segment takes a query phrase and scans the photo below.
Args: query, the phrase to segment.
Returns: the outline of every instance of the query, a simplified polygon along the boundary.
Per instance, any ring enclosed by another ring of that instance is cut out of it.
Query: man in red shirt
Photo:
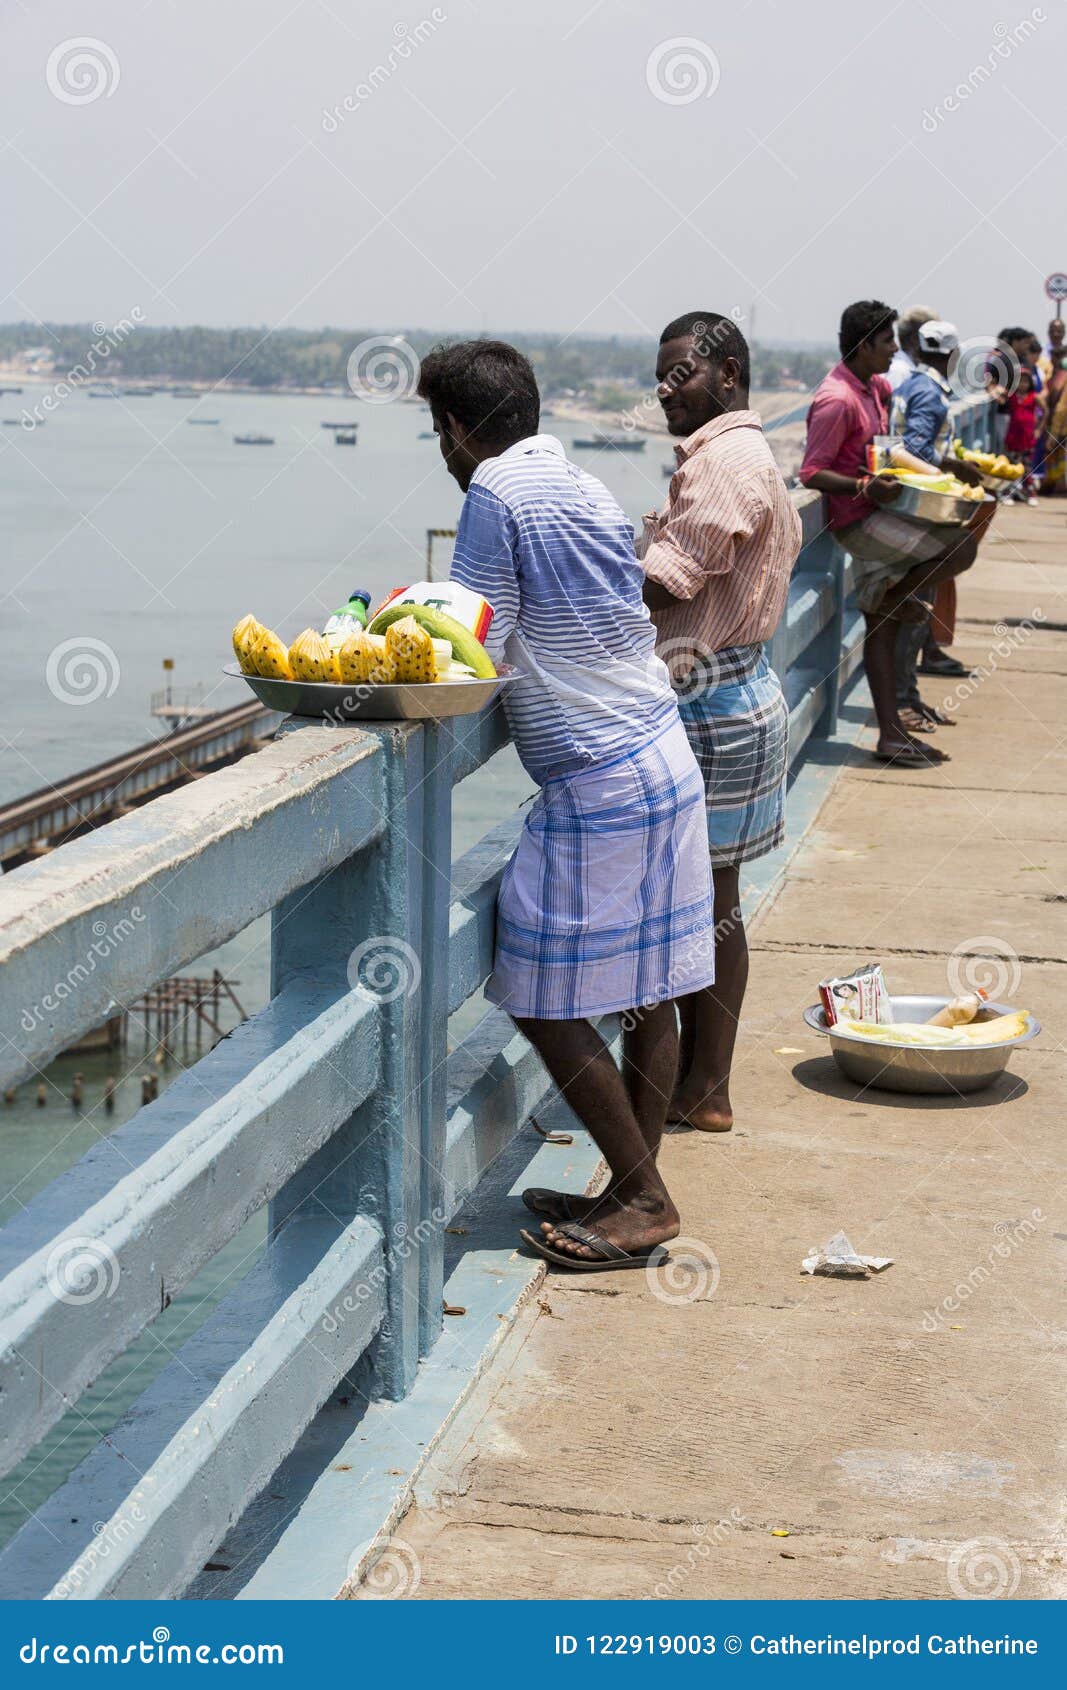
[[[897,516],[887,508],[899,495],[899,484],[890,476],[872,476],[867,469],[867,447],[876,435],[887,435],[890,388],[885,376],[897,348],[894,330],[896,312],[879,300],[855,302],[843,311],[839,336],[841,359],[816,390],[809,412],[806,452],[799,476],[804,485],[827,495],[829,528],[853,560],[857,602],[867,621],[864,666],[880,730],[875,757],[898,765],[927,765],[945,760],[945,753],[907,734],[898,716],[894,657],[900,623],[926,621],[930,608],[918,594],[930,597],[939,584],[960,574],[973,563],[978,547],[972,535],[956,526],[942,532]]]

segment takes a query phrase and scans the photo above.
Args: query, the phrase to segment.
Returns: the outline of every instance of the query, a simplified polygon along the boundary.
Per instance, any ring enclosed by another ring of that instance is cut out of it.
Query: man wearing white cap
[[[950,407],[954,394],[947,375],[952,355],[959,350],[959,334],[954,324],[935,318],[917,326],[917,367],[893,394],[890,410],[890,433],[902,439],[905,454],[917,461],[910,467],[946,469],[973,483],[981,480],[977,469],[953,456]],[[943,675],[964,675],[967,668],[934,644],[932,657],[929,626],[906,624],[898,632],[896,653],[899,712],[908,731],[929,731],[951,719],[924,704],[918,692],[917,670],[919,653],[925,642],[927,654],[926,668]],[[942,598],[951,593],[952,607],[942,605],[942,621],[954,621],[955,579],[942,583],[938,591]],[[983,508],[969,528],[976,543],[983,533],[989,516]],[[934,592],[918,594],[932,604]]]
[[[954,325],[944,320],[933,319],[919,325],[917,330],[918,360],[916,367],[894,392],[890,412],[890,433],[903,437],[905,450],[926,468],[931,467],[960,471],[961,465],[951,454],[952,434],[949,418],[949,407],[954,396],[947,373],[951,355],[959,349],[959,335]]]

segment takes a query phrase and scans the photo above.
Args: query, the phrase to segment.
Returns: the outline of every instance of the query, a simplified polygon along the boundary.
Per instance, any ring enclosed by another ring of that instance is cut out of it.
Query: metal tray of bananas
[[[960,526],[971,521],[989,497],[984,500],[970,499],[911,485],[901,480],[899,495],[883,508],[894,514],[918,522],[937,525]]]
[[[442,720],[457,716],[476,713],[490,705],[517,676],[516,670],[501,664],[496,677],[437,681],[430,683],[338,683],[277,679],[247,674],[234,662],[223,666],[224,674],[244,680],[264,705],[278,712],[328,721]]]

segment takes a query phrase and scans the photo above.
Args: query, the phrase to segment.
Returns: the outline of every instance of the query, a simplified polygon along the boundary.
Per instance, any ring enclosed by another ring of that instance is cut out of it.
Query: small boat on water
[[[357,435],[355,430],[336,430],[333,437],[335,445],[351,446],[355,446],[357,442]]]
[[[675,462],[661,464],[661,474],[668,477],[673,476],[679,466]]]
[[[88,388],[88,395],[89,399],[115,399],[121,396],[119,388],[106,384],[101,384]]]
[[[593,450],[609,449],[628,452],[638,452],[645,450],[646,438],[627,433],[612,433],[597,431],[592,437],[576,438],[573,442],[574,449]]]
[[[322,421],[320,425],[323,429],[331,430],[335,431],[340,430],[348,432],[355,432],[358,428],[358,422],[351,422]]]
[[[190,426],[219,426],[220,419],[213,417],[194,417],[186,419]]]
[[[434,431],[430,430],[423,431],[420,431],[417,437],[420,440],[432,440],[436,438]]]
[[[275,444],[275,437],[262,433],[250,433],[239,435],[234,435],[234,444],[262,446]]]

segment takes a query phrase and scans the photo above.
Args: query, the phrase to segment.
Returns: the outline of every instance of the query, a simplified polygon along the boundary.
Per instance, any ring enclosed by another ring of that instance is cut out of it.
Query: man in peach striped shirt
[[[754,411],[749,409],[749,349],[733,318],[696,311],[675,320],[662,332],[656,371],[659,395],[671,434],[680,438],[667,504],[646,517],[642,547],[646,599],[657,628],[657,652],[671,670],[681,717],[704,779],[715,902],[715,983],[680,1000],[681,1038],[679,1073],[669,1118],[706,1131],[728,1131],[734,1121],[728,1081],[748,972],[748,953],[740,905],[740,866],[774,849],[783,839],[788,715],[779,681],[763,652],[785,609],[791,572],[801,545],[801,524]]]

